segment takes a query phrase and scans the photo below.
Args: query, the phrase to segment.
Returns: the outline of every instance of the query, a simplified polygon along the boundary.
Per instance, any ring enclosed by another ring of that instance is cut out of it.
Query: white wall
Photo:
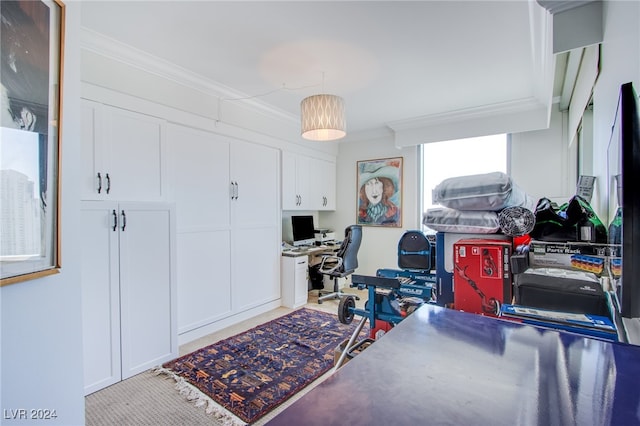
[[[364,227],[362,244],[359,254],[359,267],[356,273],[374,276],[378,268],[397,268],[397,244],[404,231],[414,229],[421,229],[422,211],[418,194],[420,190],[418,163],[419,159],[417,147],[397,148],[393,136],[384,138],[361,141],[351,141],[340,143],[337,165],[337,212],[319,212],[319,222],[321,226],[336,230],[337,234],[342,232],[346,226],[355,223],[357,208],[356,163],[360,160],[403,156],[404,160],[403,197],[403,217],[402,228]],[[509,160],[511,175],[516,183],[535,200],[546,197],[560,203],[567,201],[575,192],[577,174],[575,156],[575,147],[569,147],[565,137],[566,127],[564,115],[554,105],[549,129],[521,133],[512,135]]]
[[[45,278],[7,286],[0,289],[0,322],[1,352],[0,404],[2,409],[35,408],[55,409],[58,417],[46,424],[57,425],[84,425],[84,407],[82,369],[80,261],[79,237],[73,225],[79,221],[80,190],[76,185],[80,160],[79,98],[80,58],[79,2],[65,2],[67,7],[62,155],[62,270],[60,274]],[[379,267],[397,267],[397,243],[404,230],[419,228],[421,216],[417,205],[418,181],[416,148],[396,149],[390,136],[384,139],[339,144],[337,187],[337,211],[319,213],[319,225],[340,231],[356,220],[356,161],[361,160],[402,156],[404,161],[403,228],[364,227],[359,274],[374,274]],[[605,33],[601,56],[602,68],[595,90],[594,114],[596,149],[594,156],[594,170],[606,173],[603,162],[620,84],[631,80],[640,91],[640,26],[640,3],[623,1],[605,2]],[[528,182],[540,171],[531,161],[529,167],[518,165],[518,184],[533,191]],[[529,145],[547,136],[542,134],[523,136],[518,143]],[[12,421],[1,419],[3,425],[42,423],[42,421]],[[202,106],[211,105],[203,100]]]
[[[593,169],[595,174],[601,178],[597,180],[598,189],[601,194],[606,194],[607,158],[607,149],[617,105],[620,86],[625,83],[632,82],[636,91],[640,93],[640,24],[640,2],[634,1],[606,1],[604,5],[604,40],[601,47],[601,70],[594,91],[594,142]],[[597,212],[607,212],[607,198],[603,195],[599,200],[599,204],[595,206]],[[608,218],[602,217],[608,223]]]
[[[536,200],[545,197],[560,204],[568,201],[571,196],[575,194],[577,178],[576,149],[576,144],[569,146],[566,135],[566,114],[559,111],[558,104],[553,104],[549,129],[513,134],[511,138],[510,157],[510,175],[516,184],[529,195]]]
[[[321,226],[335,230],[337,238],[341,239],[347,226],[356,223],[358,191],[356,180],[356,173],[357,161],[396,157],[403,157],[402,228],[395,228],[363,226],[363,237],[358,256],[359,263],[358,274],[375,275],[377,268],[397,268],[397,248],[398,242],[405,230],[420,229],[421,217],[418,213],[421,209],[418,205],[417,195],[419,191],[417,153],[417,147],[399,149],[395,147],[393,137],[358,142],[347,142],[339,144],[339,153],[337,163],[337,206],[335,212],[319,212],[319,222]]]
[[[405,187],[403,201],[403,229],[365,227],[359,259],[360,267],[357,272],[363,274],[375,274],[376,269],[384,267],[397,267],[397,243],[404,230],[419,228],[421,217],[417,196],[417,153],[413,148],[397,149],[391,138],[358,142],[339,143],[338,165],[337,212],[320,212],[320,224],[339,231],[356,220],[356,164],[358,160],[400,156],[405,157],[404,176]],[[603,221],[608,223],[608,218],[599,212],[606,212],[606,153],[620,85],[633,80],[636,91],[640,91],[640,25],[640,2],[607,1],[604,7],[604,41],[601,48],[601,69],[594,92],[594,146],[592,171],[598,177],[594,194],[594,207]],[[575,192],[578,173],[575,144],[569,145],[567,132],[566,115],[553,106],[549,129],[521,133],[512,135],[510,158],[510,173],[516,183],[535,199],[546,197],[560,203],[567,201]]]
[[[75,226],[79,221],[79,188],[77,184],[80,146],[79,61],[79,2],[65,2],[67,19],[65,45],[61,149],[62,168],[61,177],[62,186],[61,197],[61,273],[44,278],[5,286],[0,289],[1,319],[1,354],[0,402],[2,417],[0,421],[3,425],[34,424],[61,425],[83,425],[85,420],[83,382],[80,264],[79,236]],[[5,410],[27,409],[43,409],[56,410],[57,418],[50,420],[14,420],[6,418]]]

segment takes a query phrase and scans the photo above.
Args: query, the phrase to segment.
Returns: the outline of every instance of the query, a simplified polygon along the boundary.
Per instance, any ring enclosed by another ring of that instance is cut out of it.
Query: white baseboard
[[[193,341],[205,336],[254,317],[277,308],[281,306],[281,299],[276,300],[225,318],[219,320],[198,328],[179,334],[178,339],[178,345],[182,345]]]

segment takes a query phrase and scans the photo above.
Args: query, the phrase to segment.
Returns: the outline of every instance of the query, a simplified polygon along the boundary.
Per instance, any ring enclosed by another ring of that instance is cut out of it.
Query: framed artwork
[[[18,1],[2,0],[0,4],[1,25],[0,30],[1,52],[0,77],[0,203],[2,207],[0,218],[0,285],[10,284],[57,273],[60,267],[59,216],[59,192],[61,84],[64,31],[64,4],[56,0],[22,0]]]
[[[357,166],[358,209],[356,223],[360,225],[391,227],[402,227],[402,213],[403,157],[379,159],[358,161]]]

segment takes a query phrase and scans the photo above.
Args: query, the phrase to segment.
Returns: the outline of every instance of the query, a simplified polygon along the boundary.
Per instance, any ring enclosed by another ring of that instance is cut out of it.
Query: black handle
[[[106,176],[107,184],[106,193],[109,194],[111,185],[110,178],[109,174],[107,172]]]
[[[122,228],[121,228],[124,233],[126,226],[126,215],[124,210],[122,210],[121,214],[123,219]]]
[[[235,182],[236,190],[235,195],[235,199],[237,200],[239,196],[239,186],[237,182]]]
[[[117,229],[118,220],[117,217],[117,213],[115,209],[112,211],[113,217],[113,226],[112,230],[115,232]]]
[[[98,172],[97,175],[98,183],[98,187],[97,191],[100,195],[102,188],[102,178],[100,172]]]

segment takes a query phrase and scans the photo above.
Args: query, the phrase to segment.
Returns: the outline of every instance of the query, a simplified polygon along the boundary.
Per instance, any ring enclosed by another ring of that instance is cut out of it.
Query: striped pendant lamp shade
[[[310,96],[302,100],[301,105],[301,129],[302,137],[306,139],[320,141],[329,141],[342,138],[346,135],[345,126],[345,115],[344,100],[339,96],[324,94]]]

